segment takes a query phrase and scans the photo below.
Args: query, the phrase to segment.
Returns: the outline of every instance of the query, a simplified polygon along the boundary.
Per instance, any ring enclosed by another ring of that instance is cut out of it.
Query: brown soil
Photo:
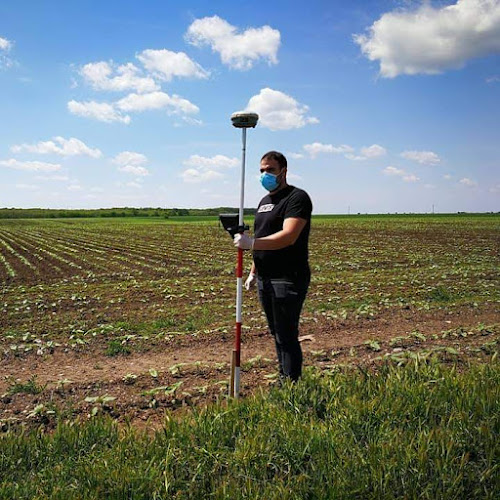
[[[33,353],[21,356],[4,356],[0,361],[0,429],[20,424],[52,426],[56,420],[52,411],[56,409],[62,419],[90,418],[92,411],[108,413],[118,420],[154,429],[163,422],[165,411],[193,406],[201,407],[212,401],[226,397],[230,355],[233,345],[232,334],[181,335],[170,342],[155,346],[146,352],[134,352],[128,355],[106,356],[104,346],[97,343],[80,352],[69,349],[57,349],[51,354],[37,355]],[[364,366],[379,362],[380,358],[397,352],[423,350],[449,346],[460,352],[459,359],[492,355],[483,345],[498,340],[500,335],[499,312],[494,305],[479,308],[463,307],[452,312],[441,310],[426,313],[410,310],[391,311],[374,319],[306,321],[301,329],[305,366],[319,366],[325,368],[346,364]],[[242,347],[241,397],[272,383],[276,367],[273,341],[264,329],[244,332]],[[15,381],[25,383],[33,376],[40,393],[28,394],[23,390],[14,394]],[[405,340],[404,349],[389,342],[396,337],[408,336],[412,331],[425,335],[425,340],[414,337]],[[98,397],[111,396],[113,400],[84,401],[88,397]],[[378,351],[368,345],[367,341],[376,341],[380,347]],[[155,392],[150,390],[168,386],[172,391],[162,389]],[[33,413],[34,408],[40,404],[45,405]],[[174,392],[173,384],[182,383]],[[485,329],[477,325],[492,325]]]

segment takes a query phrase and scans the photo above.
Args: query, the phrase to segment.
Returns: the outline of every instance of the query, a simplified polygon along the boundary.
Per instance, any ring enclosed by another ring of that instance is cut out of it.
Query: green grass
[[[32,394],[34,395],[39,394],[45,390],[45,386],[37,383],[36,376],[32,376],[30,379],[25,382],[18,380],[12,380],[9,386],[7,393],[11,395],[16,394],[24,393],[25,394]]]
[[[494,357],[489,364],[474,365],[461,370],[437,362],[410,364],[402,369],[385,364],[376,374],[353,368],[324,373],[310,369],[297,385],[262,392],[246,399],[211,406],[178,416],[168,415],[163,428],[152,435],[128,427],[120,428],[111,420],[98,416],[85,423],[60,424],[52,434],[36,431],[14,431],[5,433],[0,441],[0,498],[77,499],[169,499],[173,498],[324,499],[338,498],[383,499],[410,498],[435,499],[498,498],[500,493],[498,436],[500,431],[499,390],[500,365]]]
[[[105,352],[106,355],[112,357],[120,355],[127,355],[131,353],[131,349],[124,343],[119,340],[115,339],[108,342],[108,345]]]

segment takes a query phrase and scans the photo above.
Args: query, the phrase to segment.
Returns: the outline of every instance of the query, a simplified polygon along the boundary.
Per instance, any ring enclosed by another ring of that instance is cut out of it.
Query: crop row
[[[0,281],[3,285],[0,303],[0,335],[6,331],[40,333],[49,332],[88,331],[104,323],[126,321],[134,334],[162,321],[173,324],[166,330],[181,331],[211,330],[230,322],[234,303],[234,275],[235,251],[228,236],[217,225],[152,223],[132,224],[101,222],[18,221],[7,224],[0,221]],[[369,225],[363,221],[333,220],[313,222],[310,249],[313,278],[305,309],[305,320],[324,319],[328,321],[350,318],[374,318],[388,310],[410,308],[421,310],[458,307],[464,305],[491,307],[500,301],[499,256],[499,225],[493,217],[484,227],[450,224],[411,225],[408,221]],[[244,304],[249,313],[259,309],[255,293],[246,293]],[[251,266],[248,254],[245,259],[245,268]]]
[[[60,276],[65,273],[67,277],[90,274],[110,275],[123,272],[144,274],[148,276],[173,275],[189,273],[220,272],[228,269],[227,263],[217,264],[215,257],[221,238],[204,238],[202,246],[198,241],[191,241],[183,231],[169,232],[167,241],[163,240],[156,242],[149,234],[121,234],[116,239],[113,234],[85,233],[58,228],[50,231],[31,231],[21,228],[17,231],[2,231],[6,251],[0,253],[3,257],[5,277],[16,278],[21,281],[25,279],[29,282],[37,278],[42,280]],[[231,250],[225,239],[222,250]],[[39,258],[37,263],[29,262],[34,257]],[[43,264],[46,269],[39,269]]]

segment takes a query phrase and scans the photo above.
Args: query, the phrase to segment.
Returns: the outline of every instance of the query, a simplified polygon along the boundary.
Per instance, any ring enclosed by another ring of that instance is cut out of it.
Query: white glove
[[[247,291],[251,289],[250,288],[254,286],[256,281],[256,276],[254,273],[250,272],[244,284],[244,286]]]
[[[234,237],[233,241],[236,248],[240,248],[244,250],[248,250],[253,249],[254,240],[255,239],[243,233],[244,234],[237,233]]]

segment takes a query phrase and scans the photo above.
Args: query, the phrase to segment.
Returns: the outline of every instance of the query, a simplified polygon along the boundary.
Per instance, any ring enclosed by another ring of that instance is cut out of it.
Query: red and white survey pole
[[[236,305],[236,314],[235,345],[232,353],[231,368],[231,375],[229,395],[235,398],[239,398],[240,380],[242,313],[243,272],[243,250],[238,247],[236,274],[237,282]],[[231,115],[231,120],[234,127],[242,129],[242,163],[240,187],[240,202],[237,233],[243,233],[245,229],[243,218],[244,214],[244,191],[245,173],[246,151],[246,134],[247,128],[255,128],[259,118],[256,113],[240,112],[236,112]]]

